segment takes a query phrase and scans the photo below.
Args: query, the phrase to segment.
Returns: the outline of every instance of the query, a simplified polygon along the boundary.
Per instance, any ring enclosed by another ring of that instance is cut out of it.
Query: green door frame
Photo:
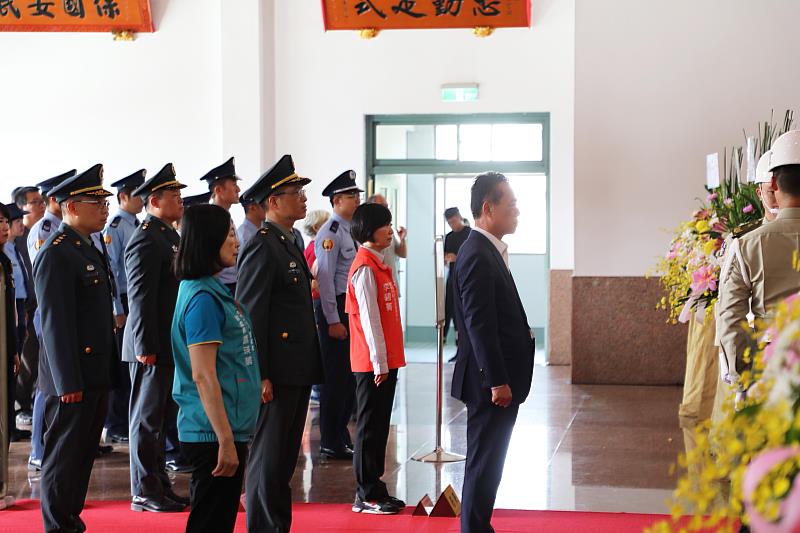
[[[445,114],[365,115],[365,146],[367,185],[368,195],[375,191],[376,174],[477,174],[490,170],[497,170],[508,174],[521,173],[545,174],[547,187],[546,197],[547,213],[545,267],[549,271],[550,261],[550,113],[481,113],[477,114]],[[466,162],[450,160],[422,159],[377,159],[376,141],[377,127],[381,125],[449,125],[476,124],[497,124],[509,123],[518,124],[525,123],[542,124],[542,161],[492,162]],[[546,286],[545,295],[549,298]]]

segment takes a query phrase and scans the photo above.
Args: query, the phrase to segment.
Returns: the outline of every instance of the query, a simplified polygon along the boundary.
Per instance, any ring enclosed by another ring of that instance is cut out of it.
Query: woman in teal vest
[[[190,488],[191,511],[187,523],[186,532],[232,532],[235,524],[247,455],[247,445],[255,428],[261,398],[260,375],[257,363],[255,341],[249,316],[226,287],[213,276],[221,270],[236,263],[239,244],[229,213],[219,206],[198,205],[187,209],[182,220],[182,236],[175,267],[177,277],[181,280],[172,327],[172,343],[175,362],[173,397],[179,407],[178,430],[182,450],[194,467]]]

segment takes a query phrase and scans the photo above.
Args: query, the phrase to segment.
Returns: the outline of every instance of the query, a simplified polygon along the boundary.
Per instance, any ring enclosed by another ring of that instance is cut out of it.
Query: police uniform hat
[[[110,184],[111,187],[117,188],[118,192],[123,192],[125,188],[135,189],[143,184],[147,173],[145,169],[141,169],[128,176]]]
[[[202,181],[207,181],[210,191],[216,182],[220,180],[229,178],[237,180],[241,179],[236,174],[234,157],[231,157],[230,159],[221,165],[211,170],[200,179]]]
[[[51,190],[64,181],[75,176],[77,173],[76,168],[69,171],[54,177],[48,179],[41,182],[36,185],[43,195],[48,196]]]
[[[5,204],[9,212],[10,216],[9,222],[20,219],[25,215],[30,213],[20,208],[13,202],[9,204]]]
[[[133,195],[140,196],[146,199],[153,193],[163,190],[176,189],[181,189],[187,187],[176,179],[176,172],[172,163],[168,163],[154,176],[146,181],[132,192]]]
[[[352,170],[347,170],[341,174],[336,178],[323,190],[322,195],[333,198],[332,197],[337,194],[354,191],[363,192],[363,190],[359,188],[355,180],[357,174]]]
[[[209,191],[201,194],[190,196],[185,197],[182,199],[184,208],[187,208],[194,205],[208,204],[211,196],[211,194]]]
[[[71,198],[81,196],[106,197],[114,194],[104,189],[102,185],[103,173],[103,164],[96,164],[87,170],[64,181],[59,185],[50,190],[49,195],[55,199],[59,203]]]
[[[293,161],[291,156],[286,154],[270,169],[261,176],[252,187],[249,188],[242,196],[247,203],[256,202],[260,203],[277,191],[280,187],[288,185],[305,185],[311,182],[311,180],[300,176],[296,173]]]

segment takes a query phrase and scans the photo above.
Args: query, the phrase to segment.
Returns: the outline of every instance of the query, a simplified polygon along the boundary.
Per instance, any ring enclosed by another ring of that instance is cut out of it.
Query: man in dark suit
[[[290,483],[297,461],[307,414],[311,385],[322,382],[322,364],[310,286],[312,277],[301,251],[298,247],[292,225],[306,216],[306,199],[303,187],[311,181],[297,175],[291,157],[286,154],[243,195],[246,200],[262,204],[267,212],[267,222],[245,245],[239,255],[238,270],[237,298],[249,312],[256,336],[262,384],[262,403],[252,444],[246,478],[247,528],[250,533],[281,533],[290,531],[292,516]]]
[[[86,528],[79,516],[83,508],[93,464],[107,409],[108,391],[114,384],[117,347],[114,336],[111,274],[104,256],[93,244],[91,235],[103,229],[108,216],[108,192],[102,188],[102,165],[96,165],[84,173],[73,176],[52,189],[49,194],[61,207],[63,221],[40,249],[33,266],[36,293],[41,319],[41,336],[44,347],[39,363],[39,387],[44,396],[45,410],[41,489],[41,507],[45,532],[83,532]]]
[[[123,336],[123,361],[129,363],[131,386],[129,425],[130,467],[132,502],[131,507],[134,511],[179,512],[189,503],[187,498],[177,496],[165,471],[166,459],[164,451],[167,426],[175,423],[178,409],[171,396],[174,371],[171,342],[171,324],[176,303],[179,284],[172,270],[173,260],[181,238],[171,225],[182,217],[183,207],[180,190],[186,186],[177,181],[173,164],[167,164],[162,170],[131,193],[144,199],[148,215],[143,223],[134,230],[125,251],[125,264],[129,312]]]
[[[534,354],[534,340],[508,264],[507,245],[501,241],[502,236],[515,232],[519,213],[513,192],[503,174],[487,173],[477,176],[471,191],[471,208],[477,225],[460,249],[454,275],[456,325],[459,332],[457,357],[452,386],[452,395],[466,404],[468,416],[467,435],[467,455],[462,500],[461,529],[462,533],[484,533],[493,531],[490,521],[510,439],[520,404],[524,402],[531,388]]]

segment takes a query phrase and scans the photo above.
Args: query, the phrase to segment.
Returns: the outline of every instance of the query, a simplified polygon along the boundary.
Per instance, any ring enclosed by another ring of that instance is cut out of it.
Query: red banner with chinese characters
[[[0,0],[0,31],[19,31],[24,32],[45,31],[68,32],[102,32],[111,31],[154,32],[149,0]]]
[[[498,28],[503,27],[530,27],[531,0],[322,0],[323,17],[326,30],[399,29],[467,28],[484,27]]]

